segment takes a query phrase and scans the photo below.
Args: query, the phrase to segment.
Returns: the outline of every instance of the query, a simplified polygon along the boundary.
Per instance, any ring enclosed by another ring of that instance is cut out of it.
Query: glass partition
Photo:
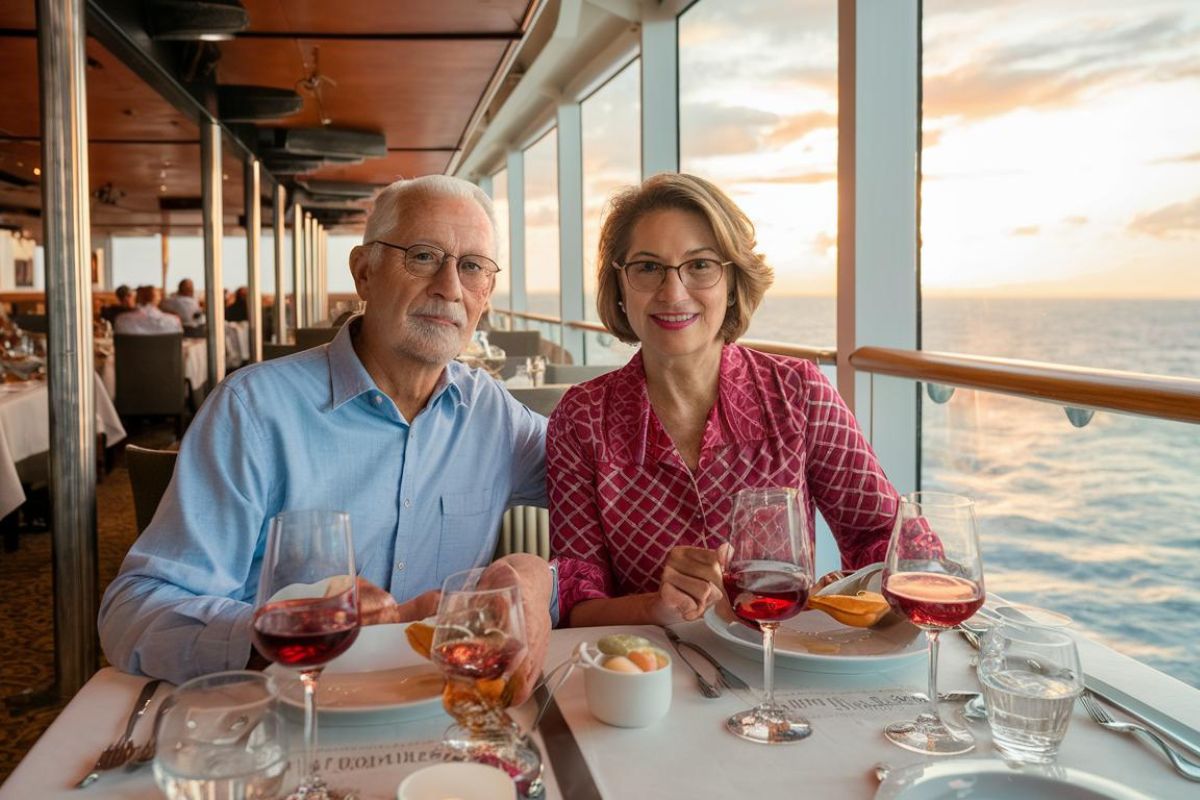
[[[512,277],[509,238],[508,171],[504,169],[492,176],[492,195],[497,227],[497,262],[502,271],[498,274],[492,298],[492,306],[499,308],[510,308],[511,298],[511,281]],[[492,323],[496,325],[497,319],[493,318]]]
[[[528,311],[560,317],[559,233],[559,210],[557,188],[557,130],[553,129],[525,151],[525,262]]]

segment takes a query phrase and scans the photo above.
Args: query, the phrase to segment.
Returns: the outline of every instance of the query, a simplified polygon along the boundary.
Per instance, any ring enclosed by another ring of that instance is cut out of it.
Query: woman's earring
[[[727,301],[727,307],[733,307],[736,302],[736,298],[734,294],[730,294]]]
[[[620,311],[625,312],[625,306],[623,302],[624,301],[618,301],[618,307],[622,310]]]

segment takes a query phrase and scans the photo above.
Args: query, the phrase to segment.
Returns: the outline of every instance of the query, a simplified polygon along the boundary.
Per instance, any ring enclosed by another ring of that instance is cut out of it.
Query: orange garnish
[[[430,657],[434,631],[433,627],[423,623],[416,622],[409,625],[405,630],[406,637],[412,649],[424,658],[429,659]]]

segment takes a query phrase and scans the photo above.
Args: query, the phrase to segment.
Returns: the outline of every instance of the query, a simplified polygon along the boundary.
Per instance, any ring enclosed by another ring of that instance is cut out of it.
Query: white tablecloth
[[[739,740],[722,730],[723,719],[748,706],[749,699],[730,693],[713,701],[700,695],[693,677],[677,658],[673,670],[673,701],[668,717],[649,728],[632,730],[609,727],[595,720],[586,709],[582,676],[577,673],[558,691],[557,700],[603,797],[618,800],[629,798],[871,798],[877,788],[871,766],[883,760],[898,768],[921,761],[922,757],[889,744],[880,733],[884,723],[910,716],[916,707],[863,709],[863,703],[807,702],[815,732],[811,738],[793,745],[767,747]],[[80,798],[69,786],[85,774],[102,748],[117,737],[142,680],[107,669],[94,676],[37,743],[0,790],[0,798]],[[1134,739],[1100,729],[1077,707],[1060,757],[1061,764],[1118,780],[1158,799],[1195,798],[1196,786],[1178,777],[1163,760]],[[1121,688],[1193,728],[1200,727],[1200,692],[1091,641],[1080,640],[1081,652],[1088,675]],[[399,752],[404,741],[412,751],[438,737],[448,719],[352,728],[322,727],[321,743],[335,763],[376,763],[379,754]],[[919,659],[896,671],[855,676],[823,675],[776,668],[778,689],[795,697],[811,692],[818,698],[862,692],[885,698],[925,690],[925,664]],[[87,790],[87,798],[159,798],[148,769],[136,773],[110,772]],[[761,686],[761,665],[730,650],[698,622],[677,628],[684,637],[697,641],[753,685]],[[943,636],[940,678],[942,690],[977,688],[973,670],[967,668],[968,649],[956,635]],[[395,786],[412,765],[359,771],[364,798],[393,798]],[[560,662],[583,640],[593,640],[614,629],[578,629],[553,632],[547,666]],[[971,726],[980,743],[971,757],[996,757],[985,724]],[[553,775],[549,775],[548,799],[562,798]],[[668,647],[657,629],[635,629]],[[136,733],[137,742],[146,738],[149,722],[143,719]],[[339,776],[333,783],[352,784]],[[528,720],[527,706],[519,710]]]
[[[183,366],[184,378],[190,382],[193,391],[198,391],[205,386],[207,379],[207,343],[205,339],[197,338],[184,338],[183,343]]]
[[[0,516],[5,516],[20,506],[26,498],[16,471],[16,462],[49,449],[49,429],[48,390],[46,382],[38,380],[20,384],[0,384]],[[94,375],[94,387],[97,431],[106,435],[107,445],[112,445],[124,439],[126,434],[100,375]]]
[[[234,368],[247,363],[250,359],[249,322],[245,321],[225,321],[225,343],[227,368]]]

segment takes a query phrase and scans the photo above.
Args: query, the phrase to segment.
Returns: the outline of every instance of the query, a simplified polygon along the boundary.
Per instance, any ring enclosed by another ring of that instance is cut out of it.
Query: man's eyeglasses
[[[613,262],[613,267],[624,272],[631,288],[640,292],[653,292],[661,287],[669,270],[676,270],[680,280],[685,288],[699,290],[713,287],[721,280],[725,266],[731,265],[733,261],[719,261],[709,258],[695,258],[678,265],[667,265],[647,260],[632,261],[624,264]]]
[[[402,246],[380,240],[373,240],[367,244],[379,244],[404,253],[403,265],[406,271],[416,278],[433,278],[449,258],[455,258],[459,281],[464,288],[473,291],[481,291],[490,288],[492,280],[501,268],[491,259],[483,255],[466,254],[455,256],[435,246],[420,244],[408,246]]]

